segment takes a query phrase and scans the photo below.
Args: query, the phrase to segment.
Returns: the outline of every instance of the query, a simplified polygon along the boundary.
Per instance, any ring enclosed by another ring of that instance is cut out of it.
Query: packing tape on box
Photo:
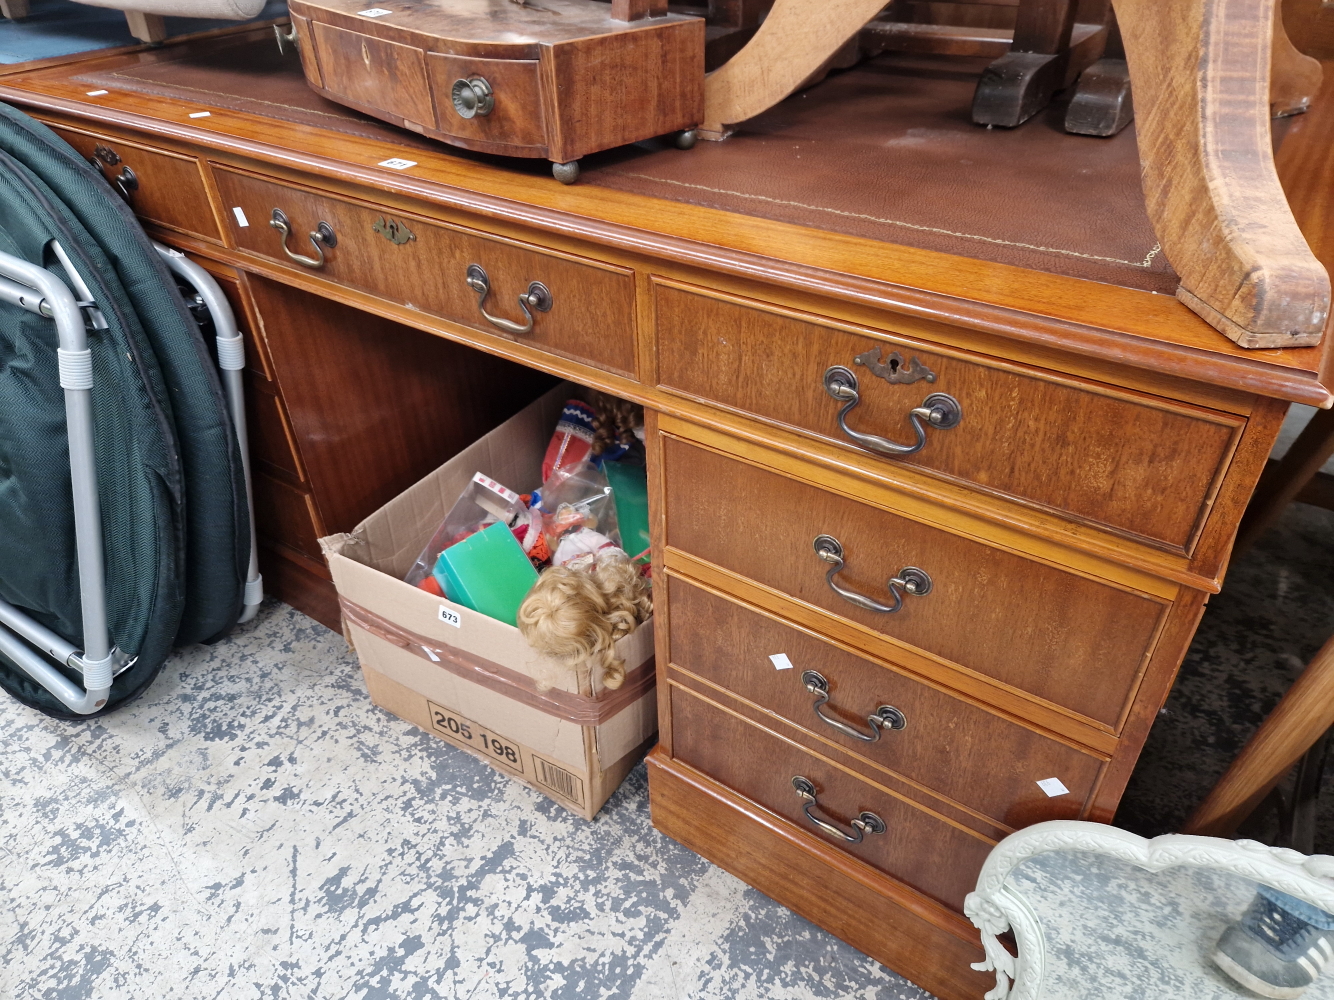
[[[605,690],[596,697],[554,689],[539,691],[534,680],[526,675],[485,659],[412,632],[341,596],[339,602],[346,622],[398,647],[408,651],[464,679],[483,686],[552,716],[585,726],[599,726],[654,688],[656,681],[654,657],[627,672],[622,686],[615,690]]]

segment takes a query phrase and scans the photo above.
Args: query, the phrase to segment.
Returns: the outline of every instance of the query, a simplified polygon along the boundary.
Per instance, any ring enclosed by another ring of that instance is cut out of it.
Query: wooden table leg
[[[1132,78],[1143,183],[1149,215],[1164,252],[1182,280],[1178,298],[1242,347],[1263,348],[1314,345],[1320,340],[1330,306],[1330,279],[1298,229],[1274,169],[1269,127],[1269,87],[1274,0],[1113,0]]]
[[[1277,521],[1283,510],[1291,503],[1334,453],[1334,409],[1317,411],[1280,461],[1263,475],[1243,519],[1233,551],[1233,559],[1246,550]]]
[[[1330,638],[1248,742],[1231,766],[1183,827],[1182,833],[1228,837],[1317,740],[1334,725],[1334,638]]]
[[[167,37],[164,19],[160,15],[131,11],[126,11],[125,15],[130,32],[133,36],[141,41],[151,43],[160,42]]]
[[[721,138],[729,126],[756,116],[788,96],[831,57],[885,6],[885,0],[777,0],[749,43],[721,67],[705,78],[705,120],[699,130],[700,138]]]
[[[1048,105],[1056,92],[1063,89],[1100,56],[1105,46],[1109,16],[1107,0],[1020,0],[1016,13],[1016,25],[1010,51],[989,65],[979,79],[972,107],[974,123],[1009,127],[1017,126]],[[1077,18],[1086,25],[1096,25],[1098,30],[1075,41],[1073,35]]]

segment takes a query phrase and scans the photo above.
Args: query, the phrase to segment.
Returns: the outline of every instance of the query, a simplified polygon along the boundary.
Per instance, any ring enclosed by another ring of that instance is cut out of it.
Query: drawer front
[[[910,413],[935,392],[950,395],[960,404],[961,421],[948,431],[926,427],[926,443],[916,454],[876,459],[902,463],[1186,553],[1192,548],[1244,422],[1242,418],[1010,366],[1001,367],[933,351],[872,331],[858,332],[760,308],[758,303],[696,293],[660,283],[655,290],[661,384],[869,454],[877,454],[854,443],[838,424],[841,403],[825,392],[824,375],[831,366],[844,366],[855,375],[859,402],[845,417],[852,431],[911,445],[917,440]],[[906,379],[915,360],[936,377],[892,383],[880,374]]]
[[[424,52],[418,48],[315,22],[312,26],[320,78],[325,89],[362,108],[383,109],[400,118],[430,127],[435,127],[435,115],[430,88],[426,75]]]
[[[631,271],[405,215],[393,215],[370,207],[217,167],[215,173],[233,240],[242,249],[478,330],[635,378],[634,278]],[[524,312],[517,300],[537,281],[549,291],[549,310],[529,309],[533,326],[525,332],[511,333],[497,323],[524,323]],[[471,264],[484,269],[490,290],[483,303],[467,279]],[[309,236],[323,222],[333,229],[337,243],[332,249],[317,245]],[[276,208],[287,216],[291,231],[287,239],[269,223]],[[292,261],[288,252],[308,258],[306,262]],[[497,320],[483,317],[482,308]],[[239,207],[246,225],[234,211]]]
[[[761,469],[671,437],[664,437],[667,544],[811,605],[991,677],[1115,728],[1155,637],[1166,604],[949,533],[789,477]],[[926,572],[933,585],[923,597],[904,593],[900,610],[891,614],[863,609],[833,591],[826,574],[834,567],[817,556],[813,543],[822,534],[836,538],[843,548],[844,566],[832,583],[890,606],[893,598],[886,582],[913,566]]]
[[[57,128],[56,132],[87,160],[94,161],[114,188],[118,181],[126,193],[128,202],[138,218],[216,242],[220,241],[220,234],[198,162],[195,158],[153,149],[120,140]]]
[[[426,53],[427,69],[434,92],[438,97],[439,128],[460,139],[471,140],[470,145],[492,143],[531,148],[532,155],[545,155],[546,148],[542,105],[537,61],[489,59],[438,53]],[[465,118],[455,109],[451,95],[456,82],[479,78],[485,81],[494,105],[488,113]]]
[[[833,645],[809,633],[677,579],[668,578],[671,663],[727,690],[807,731],[1013,828],[1048,820],[1078,818],[1100,772],[1100,760]],[[885,705],[899,711],[902,729],[874,729],[867,720]],[[820,706],[802,676],[812,669],[825,680],[828,702]],[[1070,791],[1051,798],[1036,783],[1055,776]],[[829,724],[828,718],[868,736],[881,733],[874,741],[860,740]],[[777,670],[770,656],[784,655],[792,669]]]
[[[915,807],[780,738],[673,685],[671,692],[674,756],[763,807],[793,822],[811,835],[846,850],[848,854],[960,911],[964,896],[974,888],[979,870],[994,843]],[[884,822],[884,833],[866,834],[860,843],[850,843],[817,827],[808,817],[792,782],[795,777],[806,777],[815,788],[816,805],[810,810],[816,817],[856,835],[849,823],[867,810]],[[794,871],[793,878],[801,879],[804,873]]]

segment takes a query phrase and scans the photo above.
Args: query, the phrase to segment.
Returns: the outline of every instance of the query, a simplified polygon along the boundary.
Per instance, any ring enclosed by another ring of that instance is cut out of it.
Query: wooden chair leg
[[[130,32],[134,37],[144,42],[151,43],[162,42],[167,36],[164,19],[159,15],[130,11],[126,11],[125,15]]]
[[[1263,475],[1243,519],[1233,551],[1233,560],[1245,551],[1275,523],[1285,508],[1291,503],[1334,453],[1334,409],[1317,411],[1280,461]]]
[[[1320,89],[1323,74],[1319,60],[1303,54],[1292,43],[1285,27],[1280,3],[1276,3],[1271,55],[1270,106],[1272,117],[1283,117],[1305,112]]]
[[[772,9],[748,44],[721,67],[705,78],[705,120],[699,131],[701,138],[722,138],[730,126],[756,116],[784,99],[821,67],[885,5],[885,0],[775,0]]]
[[[1319,342],[1330,307],[1330,279],[1298,229],[1274,169],[1269,127],[1269,78],[1274,0],[1113,0],[1133,81],[1143,183],[1149,215],[1164,252],[1182,280],[1177,298],[1242,347],[1263,348],[1309,346]]]
[[[1251,738],[1233,763],[1183,827],[1183,834],[1228,837],[1320,737],[1334,725],[1334,638],[1330,638]]]

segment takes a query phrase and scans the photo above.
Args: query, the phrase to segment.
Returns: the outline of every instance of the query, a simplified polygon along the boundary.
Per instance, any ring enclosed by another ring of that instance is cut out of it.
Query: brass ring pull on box
[[[830,589],[849,602],[862,609],[883,613],[895,613],[901,609],[903,602],[903,592],[913,596],[924,596],[930,593],[933,585],[930,577],[924,570],[911,566],[905,567],[886,583],[894,603],[887,605],[844,587],[836,582],[835,577],[845,566],[844,553],[841,543],[832,536],[823,533],[814,540],[813,547],[818,557],[831,565],[825,577]]]
[[[801,675],[801,680],[807,691],[816,696],[812,708],[815,715],[828,725],[842,733],[857,740],[868,742],[878,742],[883,730],[903,730],[906,726],[906,716],[894,706],[882,705],[867,717],[870,733],[865,733],[854,727],[823,713],[822,708],[830,699],[829,684],[825,677],[816,671],[808,670]]]
[[[454,82],[451,89],[451,102],[456,112],[464,119],[471,119],[475,117],[484,117],[490,114],[494,108],[494,93],[488,81],[480,76],[463,79],[459,79]]]
[[[864,811],[850,823],[855,832],[850,834],[837,826],[815,816],[811,811],[818,806],[816,789],[813,783],[805,776],[794,776],[791,781],[798,797],[804,802],[803,810],[810,822],[823,831],[848,843],[860,843],[866,834],[883,834],[886,830],[886,825],[882,819],[872,812]]]
[[[535,318],[529,308],[542,312],[547,312],[554,306],[551,292],[543,283],[536,281],[531,282],[526,292],[516,297],[525,318],[522,324],[489,314],[485,308],[485,301],[489,294],[490,288],[488,275],[479,264],[469,264],[466,273],[466,282],[471,289],[478,294],[478,308],[482,315],[489,323],[503,331],[516,336],[532,332]]]
[[[322,221],[318,223],[316,230],[309,233],[309,239],[316,252],[316,256],[312,257],[296,253],[287,246],[288,239],[292,232],[292,226],[282,209],[274,208],[270,220],[270,226],[278,230],[282,236],[282,248],[289,259],[312,269],[320,269],[326,264],[325,248],[335,248],[338,241],[333,229],[327,222]]]
[[[827,369],[823,377],[824,388],[831,397],[845,404],[838,414],[838,424],[845,434],[855,443],[872,452],[887,455],[911,455],[921,450],[926,444],[925,424],[941,430],[951,429],[959,424],[962,417],[960,404],[953,397],[943,393],[933,393],[927,396],[922,405],[910,411],[910,418],[917,439],[913,445],[900,444],[876,435],[852,430],[847,423],[848,414],[860,403],[857,376],[848,368],[836,365]]]

